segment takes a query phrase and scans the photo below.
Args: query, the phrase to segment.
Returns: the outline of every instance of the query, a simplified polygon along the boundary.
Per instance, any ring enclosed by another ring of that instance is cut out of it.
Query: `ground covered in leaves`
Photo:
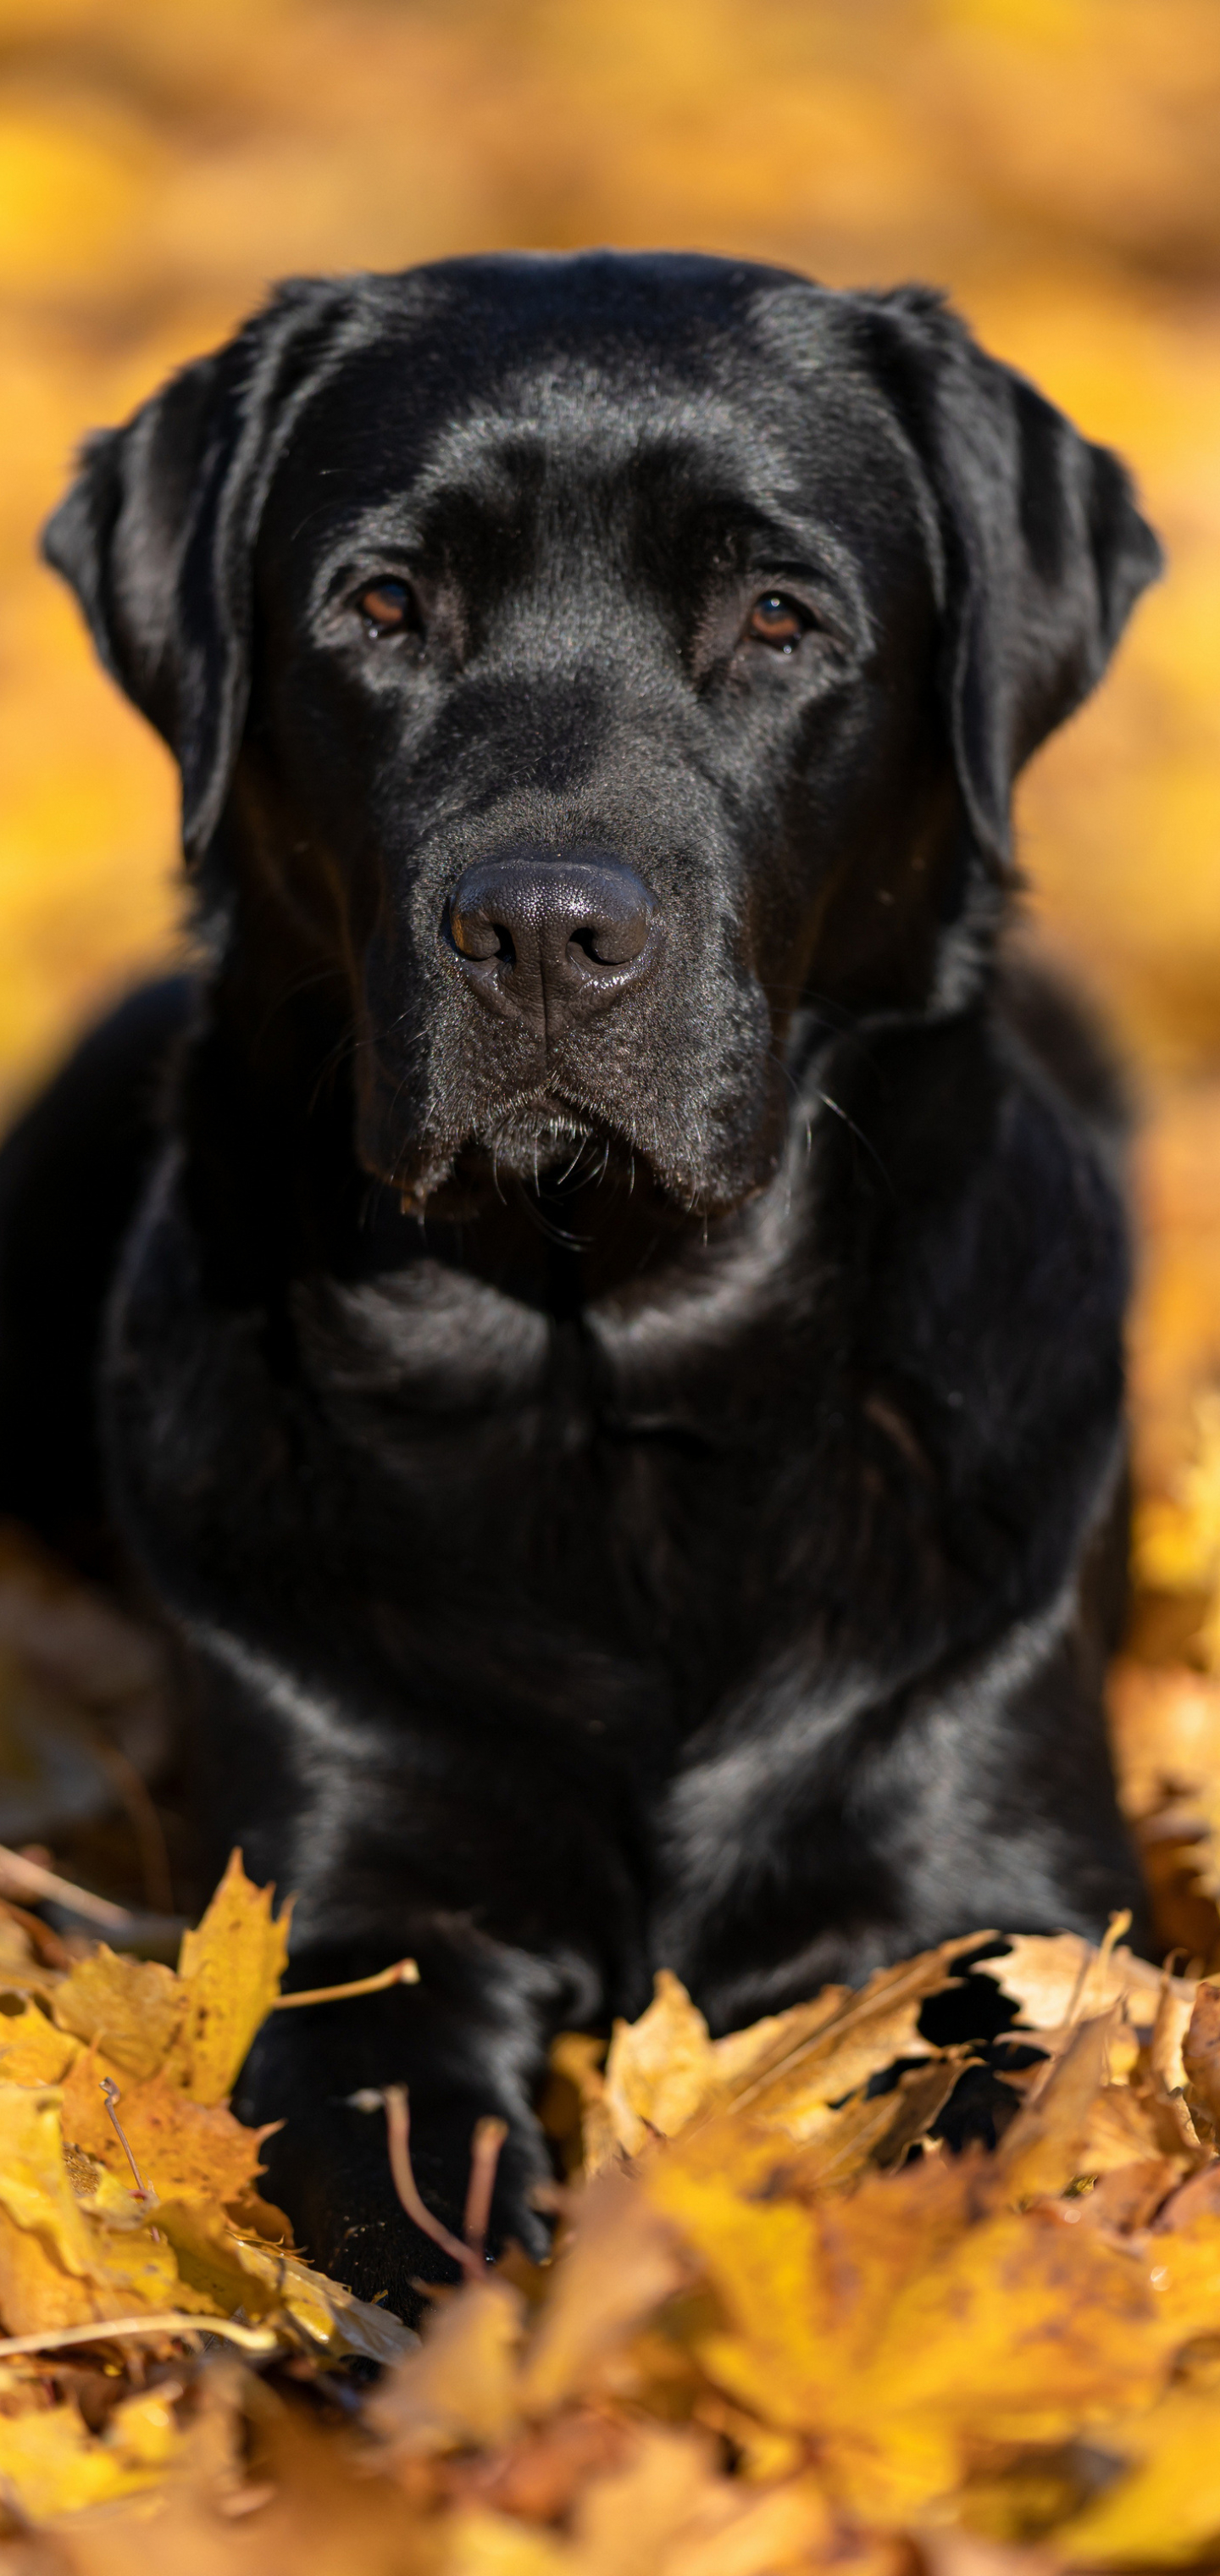
[[[277,2001],[287,1926],[235,1860],[177,1968],[60,1940],[12,1906],[0,1922],[0,2213],[0,2561],[21,2576],[118,2576],[142,2552],[167,2576],[316,2576],[762,2576],[827,2568],[983,2576],[989,2571],[1177,2565],[1220,2559],[1220,1984],[1137,1960],[1115,1927],[1099,1952],[1072,1935],[946,1946],[715,2043],[677,1980],[661,1975],[650,2011],[604,2046],[575,2033],[559,2042],[545,2112],[565,2168],[555,2258],[539,2269],[514,2253],[438,2300],[421,2342],[309,2269],[257,2188],[259,2135],[240,2128],[224,2099],[255,2028]],[[972,1994],[979,2023],[1012,2025],[985,2047],[995,2144],[948,2151],[939,2128],[979,2052],[929,2035]]]

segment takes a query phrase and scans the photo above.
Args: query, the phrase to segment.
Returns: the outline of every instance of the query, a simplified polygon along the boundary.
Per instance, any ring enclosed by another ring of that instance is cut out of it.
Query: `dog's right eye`
[[[405,582],[387,577],[369,585],[358,595],[357,608],[371,637],[379,638],[402,631],[414,623],[412,594]]]

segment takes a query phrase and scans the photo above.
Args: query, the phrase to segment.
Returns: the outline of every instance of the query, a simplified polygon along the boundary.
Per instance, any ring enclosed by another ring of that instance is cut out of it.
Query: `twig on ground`
[[[386,2114],[389,2158],[395,2187],[404,2210],[422,2232],[453,2260],[468,2278],[480,2278],[485,2270],[482,2252],[476,2254],[471,2247],[453,2235],[427,2207],[415,2181],[409,2152],[409,2099],[406,2086],[394,2085],[383,2088],[382,2098]]]
[[[133,2178],[135,2193],[140,2200],[146,2202],[153,2196],[141,2177],[133,2151],[118,2118],[117,2106],[122,2097],[116,2082],[109,2076],[100,2080],[100,2086],[106,2101],[108,2113],[114,2130],[127,2158]]]
[[[279,2339],[273,2328],[247,2326],[223,2317],[169,2311],[110,2320],[100,2320],[71,2327],[0,2339],[0,2359],[57,2350],[88,2343],[102,2343],[115,2338],[153,2334],[198,2335],[205,2334],[226,2338],[250,2352],[267,2353],[275,2349]]]
[[[106,1929],[120,1933],[132,1933],[139,1929],[139,1919],[128,1910],[66,1880],[40,1864],[0,1844],[0,1892],[33,1899],[37,1902],[51,1900]]]

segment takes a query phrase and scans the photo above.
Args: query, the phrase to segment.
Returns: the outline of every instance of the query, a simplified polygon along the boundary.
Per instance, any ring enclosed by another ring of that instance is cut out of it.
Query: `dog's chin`
[[[404,1213],[441,1222],[470,1220],[512,1188],[623,1191],[666,1204],[676,1216],[688,1217],[722,1213],[752,1194],[770,1173],[725,1185],[725,1177],[695,1169],[676,1154],[672,1160],[624,1131],[562,1104],[515,1104],[446,1147],[427,1137],[411,1152],[392,1157],[382,1149],[360,1153],[367,1172],[397,1194]]]
[[[445,1155],[420,1156],[397,1171],[393,1182],[406,1212],[438,1219],[469,1218],[514,1185],[536,1188],[639,1178],[657,1185],[646,1158],[617,1132],[568,1110],[516,1107],[470,1132]]]

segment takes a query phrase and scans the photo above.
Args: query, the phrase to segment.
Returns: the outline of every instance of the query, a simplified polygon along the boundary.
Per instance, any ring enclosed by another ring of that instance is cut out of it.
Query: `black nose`
[[[553,1038],[614,1000],[650,973],[659,946],[656,899],[630,866],[613,857],[597,855],[551,856],[518,850],[473,863],[463,872],[447,904],[444,928],[464,976],[483,1003],[503,1014],[521,1019],[541,1038]]]

